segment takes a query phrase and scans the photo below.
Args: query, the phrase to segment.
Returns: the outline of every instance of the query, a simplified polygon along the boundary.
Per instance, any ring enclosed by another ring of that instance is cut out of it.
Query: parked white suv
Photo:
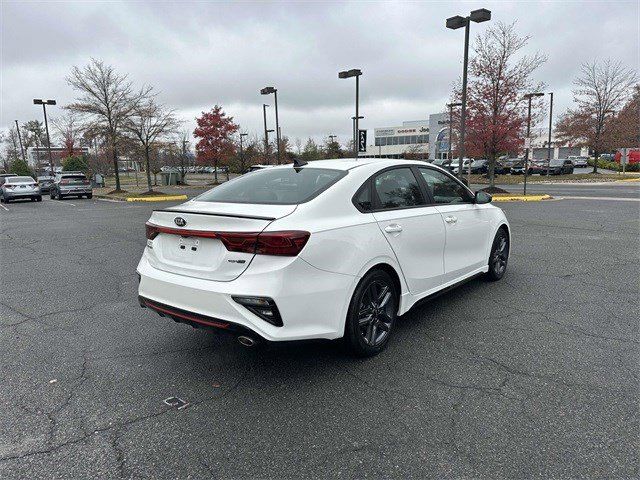
[[[246,346],[261,340],[275,341],[344,338],[347,345],[358,355],[373,355],[385,348],[397,317],[406,312],[418,301],[481,274],[495,281],[505,274],[510,246],[510,228],[502,210],[490,204],[491,197],[482,191],[475,194],[445,170],[422,162],[375,159],[318,161],[299,167],[288,165],[259,170],[230,181],[176,207],[154,211],[146,225],[147,245],[138,266],[140,304],[183,323],[233,331]]]

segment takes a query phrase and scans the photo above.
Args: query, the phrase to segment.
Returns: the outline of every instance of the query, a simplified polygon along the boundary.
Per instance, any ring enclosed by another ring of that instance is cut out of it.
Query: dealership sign
[[[428,127],[424,126],[419,126],[417,127],[406,127],[384,128],[375,129],[374,132],[375,137],[403,136],[408,135],[416,135],[427,134],[429,131]]]

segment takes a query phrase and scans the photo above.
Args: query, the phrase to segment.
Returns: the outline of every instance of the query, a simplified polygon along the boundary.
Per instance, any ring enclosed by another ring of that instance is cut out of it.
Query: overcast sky
[[[137,84],[149,83],[159,90],[161,102],[176,110],[192,131],[196,114],[219,103],[248,133],[259,133],[262,128],[262,102],[272,104],[272,98],[259,96],[259,89],[269,84],[278,87],[280,120],[283,134],[292,138],[313,136],[317,139],[336,133],[344,143],[350,135],[354,98],[354,81],[337,79],[339,69],[361,68],[361,114],[365,116],[363,128],[401,125],[401,121],[423,119],[444,109],[453,82],[462,71],[463,30],[451,31],[444,27],[445,18],[483,7],[492,10],[493,21],[516,22],[520,32],[531,36],[528,52],[540,51],[548,55],[548,63],[534,75],[555,91],[556,111],[561,112],[571,105],[571,83],[582,61],[611,57],[639,69],[639,1],[477,2],[226,2],[37,2],[0,0],[1,18],[0,128],[6,128],[15,120],[41,119],[41,110],[32,104],[32,98],[55,98],[60,106],[73,100],[74,93],[64,80],[73,65],[85,65],[91,57],[102,59],[130,77]],[[490,23],[472,24],[472,34],[483,31]],[[52,107],[49,115],[59,114],[60,108]],[[273,124],[273,111],[267,120]]]

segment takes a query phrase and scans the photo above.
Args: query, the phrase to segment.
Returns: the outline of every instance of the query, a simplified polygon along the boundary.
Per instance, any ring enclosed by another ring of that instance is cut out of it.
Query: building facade
[[[29,147],[26,152],[27,162],[31,168],[36,169],[36,170],[49,168],[49,149],[46,147]],[[60,166],[62,158],[67,155],[69,149],[61,147],[53,147],[50,148],[51,152],[51,158],[54,166]],[[85,147],[74,147],[74,154],[78,156],[85,156],[89,154],[89,148]]]
[[[424,120],[402,122],[404,123],[400,126],[375,128],[373,141],[368,141],[367,152],[360,152],[359,156],[365,157],[388,158],[427,158],[428,154],[429,131],[428,122]]]

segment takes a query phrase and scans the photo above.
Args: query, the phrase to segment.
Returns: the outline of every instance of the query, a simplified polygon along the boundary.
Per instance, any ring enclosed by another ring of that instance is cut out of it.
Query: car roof
[[[399,159],[375,158],[361,158],[357,159],[353,158],[343,158],[341,159],[331,159],[311,161],[306,164],[305,167],[310,168],[317,168],[341,170],[349,170],[366,165],[370,165],[374,164],[380,168],[384,168],[388,166],[412,164],[419,165],[427,165],[428,163],[424,161]],[[291,168],[294,164],[288,164],[286,165],[274,166],[277,168]]]

